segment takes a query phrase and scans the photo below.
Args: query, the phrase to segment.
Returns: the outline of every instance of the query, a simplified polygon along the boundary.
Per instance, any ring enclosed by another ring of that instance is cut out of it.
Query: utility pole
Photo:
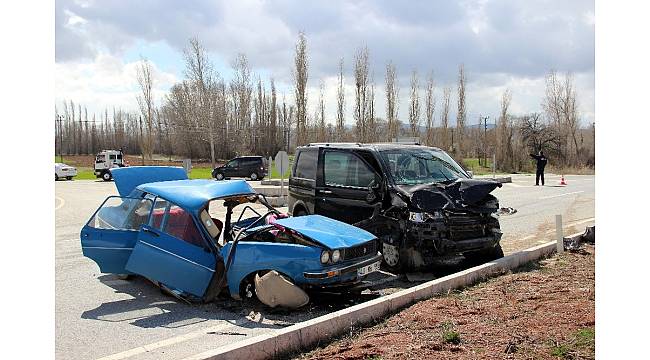
[[[62,150],[62,129],[63,115],[56,115],[57,119],[55,120],[57,123],[59,129],[58,133],[59,141],[59,152],[60,162],[63,163]]]

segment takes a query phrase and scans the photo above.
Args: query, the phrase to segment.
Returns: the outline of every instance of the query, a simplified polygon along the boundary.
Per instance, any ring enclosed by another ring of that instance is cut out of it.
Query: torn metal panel
[[[261,276],[256,273],[255,280],[255,292],[259,300],[263,303],[273,308],[277,306],[291,308],[298,308],[305,305],[309,302],[309,296],[300,288],[295,285],[290,281],[276,271],[271,271]]]

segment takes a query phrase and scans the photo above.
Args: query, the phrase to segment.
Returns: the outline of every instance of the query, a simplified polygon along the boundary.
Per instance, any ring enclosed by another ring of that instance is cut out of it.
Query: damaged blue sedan
[[[113,169],[112,173],[120,196],[108,197],[83,228],[80,235],[83,254],[97,263],[101,272],[123,275],[141,275],[175,296],[190,301],[210,302],[226,289],[236,299],[256,297],[269,306],[299,307],[310,301],[306,290],[352,287],[368,274],[379,269],[381,258],[376,237],[365,230],[319,215],[288,217],[275,209],[244,180],[219,181],[205,180],[188,180],[184,169],[176,167],[131,167]]]

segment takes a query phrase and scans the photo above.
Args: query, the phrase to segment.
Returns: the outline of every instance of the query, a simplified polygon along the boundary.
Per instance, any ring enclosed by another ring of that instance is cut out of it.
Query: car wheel
[[[217,173],[215,177],[217,181],[218,180],[222,180],[224,179],[224,175],[221,173]]]
[[[305,216],[309,214],[304,209],[300,208],[296,210],[294,210],[293,215],[295,217],[301,216]]]
[[[102,179],[105,181],[110,181],[112,178],[111,172],[107,171],[102,174]]]
[[[67,179],[67,180],[71,180],[74,178],[72,176],[68,176]]]
[[[58,181],[59,179],[58,175],[55,173],[55,181]]]
[[[466,259],[472,263],[477,264],[482,264],[505,257],[502,249],[501,244],[497,244],[497,245],[488,249],[467,253],[463,254]]]
[[[403,272],[404,266],[404,260],[402,254],[399,247],[384,242],[382,245],[382,249],[383,263],[388,270],[393,273],[399,273]]]
[[[254,181],[258,180],[258,176],[256,172],[254,172],[250,174],[250,178],[253,182]]]

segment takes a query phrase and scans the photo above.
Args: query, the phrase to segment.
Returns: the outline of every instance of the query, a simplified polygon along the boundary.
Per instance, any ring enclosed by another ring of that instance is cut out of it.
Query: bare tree
[[[464,137],[466,117],[465,90],[465,85],[466,81],[464,69],[464,65],[460,64],[459,68],[458,83],[458,96],[456,124],[457,131],[458,145],[458,149],[461,155],[464,154]]]
[[[443,91],[443,96],[441,117],[442,133],[442,143],[444,149],[450,149],[452,145],[449,141],[449,131],[448,127],[449,121],[449,116],[448,118],[450,101],[451,88],[445,87]]]
[[[253,88],[251,72],[246,55],[239,53],[232,65],[234,74],[230,84],[230,88],[232,99],[232,107],[234,123],[230,125],[234,130],[228,135],[233,139],[237,139],[236,145],[238,146],[237,153],[244,148],[250,146],[250,134],[247,133],[250,126],[251,112],[251,105]]]
[[[410,102],[409,111],[409,123],[411,131],[411,136],[415,137],[419,137],[420,114],[419,89],[418,76],[417,71],[414,70],[412,73],[411,80]]]
[[[137,80],[140,87],[141,93],[137,96],[137,100],[143,117],[144,117],[147,131],[147,133],[140,145],[142,152],[148,159],[152,159],[153,145],[153,112],[154,108],[153,91],[153,85],[152,68],[150,63],[146,58],[142,58],[136,69],[137,71]]]
[[[344,78],[343,74],[344,60],[342,57],[339,62],[339,79],[337,90],[337,113],[336,132],[338,141],[343,141],[345,133],[345,120],[344,116],[345,106],[345,97]]]
[[[358,50],[355,56],[354,77],[355,75],[355,107],[353,116],[355,121],[357,136],[357,140],[361,142],[366,142],[368,129],[368,116],[367,112],[368,104],[368,86],[369,80],[368,76],[369,66],[369,53],[367,47],[365,47]]]
[[[317,115],[318,123],[318,127],[317,142],[326,142],[326,135],[325,112],[324,88],[324,83],[321,79],[320,85],[318,109]]]
[[[295,86],[295,94],[297,121],[297,145],[304,145],[307,141],[307,92],[308,70],[308,63],[306,39],[305,35],[302,31],[299,35],[298,41],[295,48],[295,56],[294,61],[295,67],[293,71]]]
[[[390,61],[386,68],[386,113],[388,132],[388,140],[390,140],[399,137],[399,122],[398,118],[399,96],[399,86],[397,78],[395,65]]]
[[[434,143],[434,136],[433,132],[434,126],[435,101],[434,92],[435,85],[434,83],[433,72],[430,72],[427,78],[426,93],[425,109],[426,125],[426,135],[425,142],[428,146],[432,146]]]
[[[501,102],[501,108],[500,115],[497,121],[496,138],[496,157],[497,163],[502,170],[512,170],[513,164],[513,156],[512,139],[514,134],[513,131],[508,113],[511,101],[512,95],[509,89],[506,89],[502,95]]]
[[[376,138],[377,132],[377,127],[375,115],[375,87],[374,80],[371,80],[370,85],[370,90],[368,98],[368,108],[367,113],[368,115],[366,129],[367,127],[366,141],[373,142],[377,140]]]

